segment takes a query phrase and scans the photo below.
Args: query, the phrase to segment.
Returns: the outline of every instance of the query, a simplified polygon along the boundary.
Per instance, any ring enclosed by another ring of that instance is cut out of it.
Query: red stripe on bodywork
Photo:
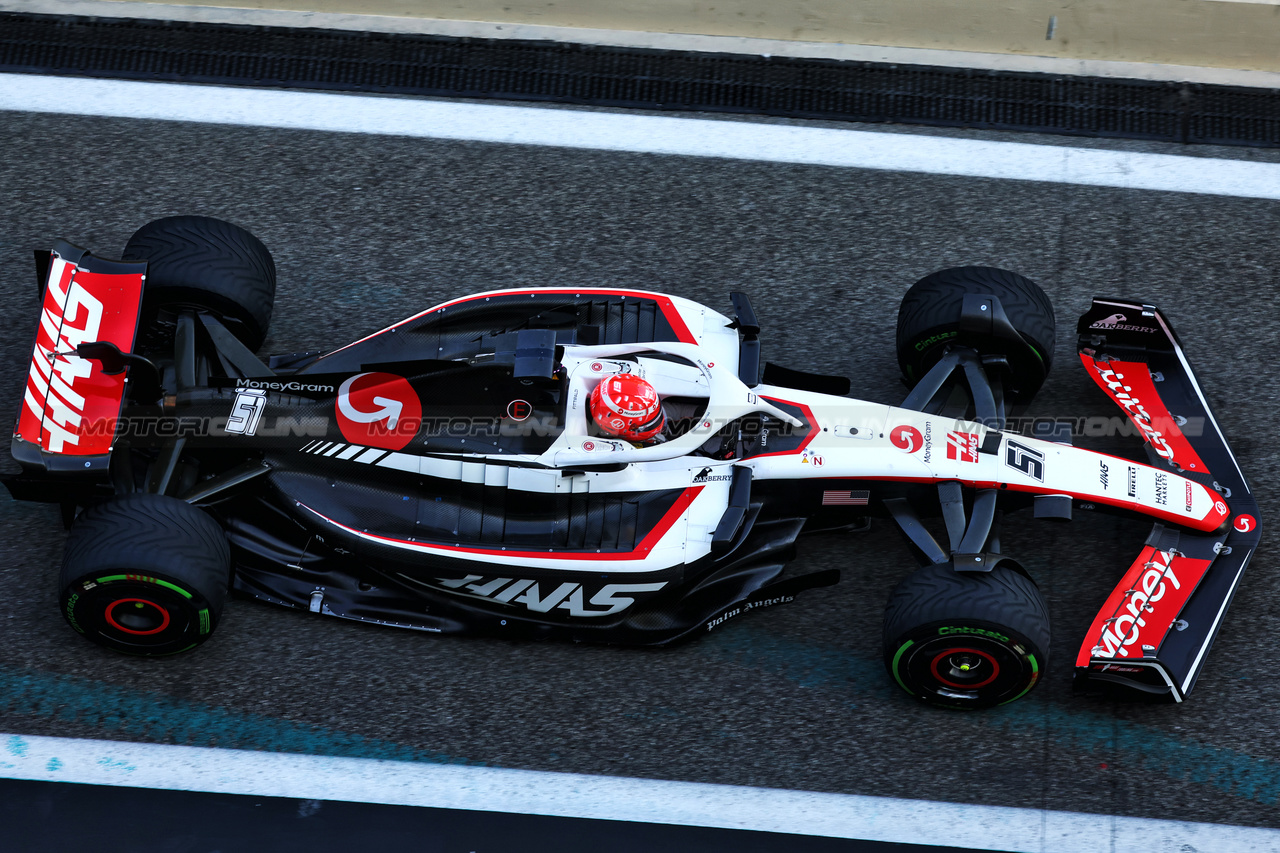
[[[609,561],[644,559],[684,513],[705,487],[701,486],[692,486],[685,489],[659,521],[633,550],[624,552],[521,551],[508,549],[484,549],[405,540],[359,531],[338,522],[299,502],[299,506],[327,522],[360,538],[377,542],[387,545],[425,552],[440,551],[493,556],[516,559],[555,559]]]
[[[1207,571],[1211,560],[1189,558],[1170,551],[1160,551],[1148,545],[1117,585],[1096,617],[1079,651],[1076,662],[1076,667],[1088,667],[1093,659],[1142,660],[1144,645],[1157,649],[1194,590]]]
[[[1148,364],[1115,360],[1097,360],[1081,352],[1080,357],[1090,376],[1125,412],[1157,454],[1182,469],[1206,474],[1208,469],[1183,434],[1157,392]]]
[[[325,356],[339,352],[433,313],[455,305],[492,297],[531,294],[573,294],[577,296],[621,296],[653,300],[657,302],[662,313],[676,335],[679,342],[697,344],[697,340],[691,333],[670,297],[659,293],[634,290],[606,289],[593,290],[558,288],[532,288],[493,291],[457,299],[435,306],[331,352]]]

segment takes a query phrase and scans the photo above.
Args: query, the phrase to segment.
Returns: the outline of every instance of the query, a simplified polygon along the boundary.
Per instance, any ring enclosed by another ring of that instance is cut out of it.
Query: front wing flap
[[[1144,438],[1151,463],[1213,488],[1229,511],[1222,530],[1207,534],[1156,524],[1142,551],[1094,619],[1076,658],[1076,688],[1085,691],[1115,691],[1181,702],[1194,685],[1243,572],[1260,539],[1257,503],[1231,450],[1211,412],[1177,336],[1162,314],[1155,307],[1118,299],[1097,299],[1078,324],[1080,358],[1091,377],[1126,414]],[[1156,507],[1187,498],[1156,482],[1155,493],[1144,498]]]

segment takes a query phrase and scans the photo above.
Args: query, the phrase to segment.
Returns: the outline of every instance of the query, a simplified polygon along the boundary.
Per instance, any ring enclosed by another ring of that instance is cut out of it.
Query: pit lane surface
[[[555,285],[637,286],[675,292],[724,309],[730,288],[750,291],[765,328],[766,357],[791,367],[850,375],[856,395],[894,403],[902,394],[891,349],[897,300],[914,279],[940,267],[980,262],[1015,269],[1041,282],[1059,308],[1058,366],[1033,411],[1050,417],[1117,414],[1072,360],[1073,320],[1094,294],[1131,296],[1162,306],[1175,325],[1271,524],[1267,484],[1278,464],[1269,440],[1278,391],[1266,373],[1275,339],[1276,205],[1271,201],[805,166],[146,121],[5,113],[0,124],[0,277],[10,309],[2,319],[5,405],[15,413],[36,312],[29,251],[60,235],[109,256],[146,220],[175,213],[200,212],[242,223],[270,245],[280,270],[280,293],[268,352],[341,345],[443,299],[493,287]],[[193,655],[136,662],[76,639],[56,613],[56,570],[63,538],[55,509],[4,502],[1,584],[9,604],[0,631],[0,730],[50,735],[481,763],[506,767],[890,796],[1258,826],[1280,826],[1280,749],[1275,746],[1275,580],[1267,544],[1253,561],[1196,690],[1183,706],[1119,705],[1070,695],[1070,660],[1095,611],[1140,546],[1148,525],[1083,514],[1064,527],[1011,518],[1003,540],[1039,581],[1054,619],[1054,651],[1042,687],[1013,706],[970,716],[919,708],[889,683],[877,656],[882,602],[911,563],[892,530],[803,541],[796,569],[841,568],[843,584],[725,625],[684,648],[654,651],[427,637],[233,601],[215,638]],[[1129,144],[1097,146],[1275,160],[1274,153],[1190,151]],[[1111,451],[1134,446],[1134,439],[1081,441]]]

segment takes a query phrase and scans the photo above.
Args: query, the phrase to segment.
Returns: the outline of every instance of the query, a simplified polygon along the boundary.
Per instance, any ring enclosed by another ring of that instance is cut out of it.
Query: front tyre
[[[60,579],[62,613],[71,627],[91,641],[123,653],[144,656],[161,656],[186,651],[207,640],[216,627],[228,593],[230,578],[230,551],[224,534],[218,523],[201,510],[173,497],[134,493],[86,509],[75,521],[68,537]]]
[[[1047,663],[1050,637],[1048,611],[1038,590],[1028,578],[1008,566],[997,566],[989,572],[957,572],[949,563],[924,567],[904,579],[892,593],[884,614],[884,662],[890,674],[904,691],[930,705],[956,709],[980,709],[1016,700],[1037,685]]]
[[[919,280],[905,294],[899,308],[896,339],[898,361],[909,386],[914,387],[942,357],[951,344],[971,345],[982,355],[1003,356],[1008,360],[1009,370],[1005,390],[1012,402],[1028,403],[1045,380],[1050,370],[1056,341],[1054,312],[1049,298],[1036,283],[1016,273],[991,267],[960,267],[940,270]],[[964,332],[961,318],[965,296],[993,296],[997,298],[1010,324],[1021,339],[1021,346],[995,336]]]

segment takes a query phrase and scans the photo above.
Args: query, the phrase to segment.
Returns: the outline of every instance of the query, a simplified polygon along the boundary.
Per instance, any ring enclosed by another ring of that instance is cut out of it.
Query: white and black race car
[[[1047,609],[1033,581],[999,546],[999,517],[1017,509],[1056,520],[1083,509],[1149,516],[1152,532],[1085,635],[1076,660],[1077,687],[1181,701],[1192,687],[1258,537],[1257,506],[1168,323],[1154,306],[1098,298],[1079,322],[1079,356],[1087,372],[1146,436],[1147,464],[1072,447],[1067,436],[1005,432],[1010,408],[1030,401],[1049,371],[1056,332],[1051,304],[1038,286],[1017,274],[981,266],[942,270],[913,285],[899,309],[898,357],[911,391],[898,407],[849,398],[849,380],[760,365],[757,321],[745,295],[732,293],[733,318],[680,297],[636,290],[563,288],[501,290],[455,299],[336,350],[258,358],[274,300],[275,264],[258,239],[225,221],[187,216],[153,221],[130,238],[122,261],[104,260],[62,241],[37,256],[42,305],[12,451],[23,472],[4,481],[14,498],[60,503],[70,530],[60,579],[62,615],[84,637],[127,654],[160,655],[189,650],[211,636],[229,591],[328,615],[436,632],[558,637],[612,643],[662,645],[704,633],[727,619],[839,580],[836,572],[783,575],[797,536],[806,531],[865,527],[873,516],[897,524],[922,565],[892,592],[883,624],[885,665],[903,690],[931,704],[972,709],[1012,701],[1036,686],[1050,648]],[[627,371],[648,380],[660,394],[669,423],[659,441],[638,446],[600,433],[588,415],[587,398],[602,378]]]

